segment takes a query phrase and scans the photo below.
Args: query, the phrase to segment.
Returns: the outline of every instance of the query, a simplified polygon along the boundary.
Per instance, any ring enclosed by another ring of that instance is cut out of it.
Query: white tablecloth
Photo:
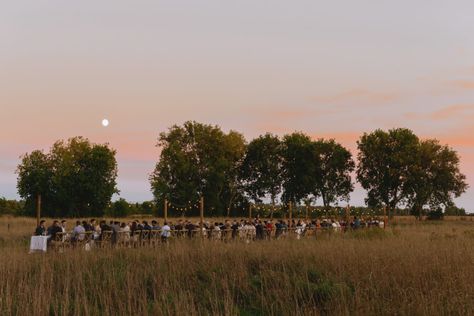
[[[30,253],[37,251],[47,252],[47,242],[50,237],[48,236],[33,236],[31,237],[30,248]]]

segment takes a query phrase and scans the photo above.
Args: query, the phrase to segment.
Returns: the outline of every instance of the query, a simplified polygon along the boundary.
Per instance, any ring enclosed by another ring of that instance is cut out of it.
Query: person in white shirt
[[[167,222],[165,222],[163,227],[161,227],[161,236],[162,242],[167,242],[169,237],[170,237],[171,233],[171,229]]]
[[[218,240],[221,239],[221,228],[220,228],[218,223],[216,222],[213,229],[212,235],[214,239],[214,240]]]

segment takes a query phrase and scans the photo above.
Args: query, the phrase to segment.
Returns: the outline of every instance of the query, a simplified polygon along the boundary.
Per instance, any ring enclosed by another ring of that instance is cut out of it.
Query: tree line
[[[398,128],[386,131],[380,130],[363,134],[357,142],[357,165],[351,152],[333,139],[313,139],[304,133],[296,132],[279,137],[269,133],[260,136],[247,143],[243,135],[235,131],[225,132],[218,126],[189,121],[181,125],[175,125],[159,135],[157,146],[161,149],[160,157],[149,178],[156,205],[143,207],[152,213],[163,208],[164,200],[168,201],[171,215],[197,215],[199,210],[196,204],[200,197],[205,197],[206,212],[216,216],[242,216],[250,204],[269,204],[273,210],[292,203],[296,206],[321,204],[326,208],[349,203],[356,179],[367,192],[366,205],[370,208],[385,208],[392,210],[407,208],[416,216],[422,215],[426,209],[454,209],[454,199],[464,193],[468,187],[465,176],[460,172],[460,158],[454,150],[434,139],[422,140],[409,129]],[[18,169],[18,192],[25,201],[25,208],[32,212],[38,195],[42,196],[45,214],[52,216],[100,216],[110,212],[124,213],[125,204],[114,206],[111,202],[112,195],[118,192],[116,180],[117,172],[116,152],[106,144],[93,144],[80,136],[69,140],[56,142],[48,153],[37,151],[24,155]]]

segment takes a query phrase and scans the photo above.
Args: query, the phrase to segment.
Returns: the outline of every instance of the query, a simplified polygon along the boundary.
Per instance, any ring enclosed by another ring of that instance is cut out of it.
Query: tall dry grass
[[[325,234],[301,240],[262,241],[249,244],[194,240],[173,241],[154,249],[128,249],[81,251],[27,255],[28,235],[32,227],[29,219],[5,219],[0,219],[0,314],[5,315],[259,315],[306,315],[310,314],[359,315],[465,315],[474,314],[474,224],[469,222],[450,222],[434,224],[401,225],[385,230],[370,230],[344,234]],[[11,221],[9,233],[7,221]]]

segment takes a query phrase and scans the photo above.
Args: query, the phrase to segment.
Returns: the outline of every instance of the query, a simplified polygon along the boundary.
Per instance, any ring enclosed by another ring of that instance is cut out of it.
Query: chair
[[[149,230],[143,230],[141,231],[140,240],[140,244],[142,247],[146,246],[150,244],[150,235],[151,231]]]
[[[98,240],[98,243],[101,248],[110,247],[112,244],[112,239],[113,231],[103,231],[100,236]]]
[[[159,244],[160,240],[160,230],[151,230],[150,233],[150,237],[149,235],[150,241],[150,245],[154,247],[155,247]]]

